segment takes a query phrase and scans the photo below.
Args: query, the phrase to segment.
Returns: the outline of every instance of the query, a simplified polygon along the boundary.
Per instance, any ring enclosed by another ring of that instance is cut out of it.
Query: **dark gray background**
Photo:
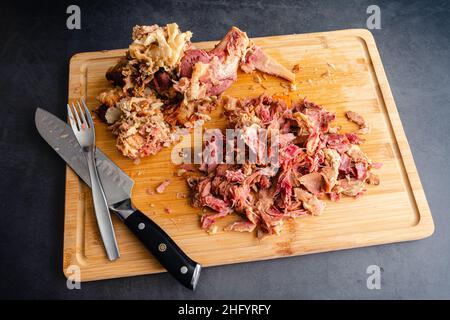
[[[0,226],[0,298],[183,298],[187,299],[244,298],[306,299],[363,298],[450,298],[450,222],[449,209],[450,143],[449,73],[450,67],[450,7],[448,1],[257,1],[245,3],[238,1],[99,1],[62,3],[22,2],[6,6],[2,0],[0,15],[0,108],[1,112],[0,139],[1,174],[0,203],[2,214]],[[84,283],[81,290],[68,290],[62,272],[63,211],[64,205],[64,164],[36,133],[33,121],[35,107],[42,106],[61,117],[65,116],[69,57],[78,52],[127,47],[134,24],[145,24],[177,22],[183,30],[193,30],[195,41],[220,39],[232,24],[240,27],[251,36],[261,36],[324,31],[349,28],[366,28],[366,9],[371,3],[381,7],[382,29],[373,31],[432,212],[436,227],[434,235],[424,240],[413,242],[204,269],[199,287],[194,293],[182,287],[166,274]],[[79,4],[82,14],[82,30],[66,30],[66,6],[73,3]],[[383,268],[381,290],[367,290],[366,285],[366,268],[373,263]]]

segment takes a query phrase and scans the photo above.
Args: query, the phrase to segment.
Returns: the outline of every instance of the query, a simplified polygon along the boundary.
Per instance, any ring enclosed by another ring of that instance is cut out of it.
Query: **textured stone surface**
[[[195,294],[185,289],[166,274],[84,283],[81,290],[68,290],[62,272],[64,184],[64,164],[37,134],[34,125],[34,109],[40,105],[61,117],[65,114],[69,58],[76,52],[127,47],[131,28],[136,24],[165,23],[175,21],[184,29],[193,30],[196,41],[220,39],[231,25],[236,25],[254,36],[315,32],[349,28],[365,28],[367,18],[366,9],[373,1],[252,1],[247,3],[222,1],[166,1],[120,1],[79,2],[82,15],[82,30],[70,31],[65,28],[67,3],[22,3],[14,7],[2,3],[0,23],[0,89],[2,120],[0,128],[1,182],[0,195],[3,220],[0,226],[0,297],[5,298],[219,298],[333,299],[338,298],[358,299],[405,298],[450,298],[450,224],[448,186],[450,174],[450,124],[450,85],[449,81],[450,59],[450,7],[448,1],[376,1],[381,9],[382,29],[373,31],[432,212],[436,226],[435,235],[421,241],[212,268],[203,269],[201,282]],[[367,290],[365,269],[374,263],[383,268],[381,290]]]

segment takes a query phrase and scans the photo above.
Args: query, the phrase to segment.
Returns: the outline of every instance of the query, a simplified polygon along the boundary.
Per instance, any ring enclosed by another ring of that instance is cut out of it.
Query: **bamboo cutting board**
[[[218,234],[210,235],[199,228],[199,209],[191,207],[188,199],[177,197],[177,192],[188,193],[188,188],[183,178],[175,176],[176,168],[170,161],[171,149],[167,149],[136,164],[120,155],[114,147],[114,138],[105,124],[96,121],[97,145],[129,175],[136,181],[131,198],[135,205],[163,228],[187,254],[204,266],[210,266],[283,257],[418,239],[431,235],[434,229],[431,215],[373,37],[368,31],[359,29],[319,33],[268,37],[253,39],[269,54],[289,69],[298,63],[302,68],[296,79],[297,91],[290,93],[294,98],[307,96],[309,100],[325,106],[329,110],[337,113],[337,121],[345,131],[355,130],[356,126],[345,119],[345,111],[352,110],[362,114],[371,125],[372,130],[362,148],[373,160],[385,164],[378,172],[382,183],[378,186],[369,186],[365,195],[358,199],[344,198],[338,203],[328,202],[324,214],[318,217],[305,217],[286,222],[281,235],[258,240],[253,233],[224,232],[220,227]],[[101,242],[93,213],[90,189],[67,167],[63,268],[66,275],[69,265],[79,265],[82,281],[87,281],[162,272],[161,266],[134,237],[123,224],[113,217],[121,258],[115,262],[108,262]],[[76,54],[70,61],[69,101],[83,97],[92,109],[98,106],[95,96],[110,86],[105,77],[106,70],[124,54],[125,49]],[[257,96],[265,90],[272,94],[288,91],[282,85],[284,81],[274,77],[263,78],[262,86],[254,81],[254,75],[239,73],[238,80],[226,93],[236,97]],[[173,180],[163,195],[148,195],[146,189],[153,189],[166,178]],[[215,110],[206,128],[224,128],[224,120],[220,116],[221,110]],[[198,48],[211,48],[216,42],[197,43]],[[228,217],[218,224],[222,226],[237,218]],[[171,213],[164,212],[166,207],[172,209]]]

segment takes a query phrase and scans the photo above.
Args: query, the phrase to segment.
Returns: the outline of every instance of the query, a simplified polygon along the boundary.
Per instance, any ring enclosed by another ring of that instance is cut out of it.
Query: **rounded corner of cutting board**
[[[76,53],[71,56],[69,60],[69,68],[73,69],[74,70],[80,69],[79,65],[83,64],[84,63],[92,58],[92,52],[82,52],[80,53]]]
[[[77,271],[79,271],[82,276],[83,261],[80,261],[80,260],[77,253],[75,253],[73,248],[71,248],[70,244],[68,247],[66,243],[64,244],[63,255],[62,272],[66,279],[70,279],[69,278],[74,276]]]
[[[84,60],[84,58],[82,57],[86,56],[86,53],[76,53],[72,55],[69,59],[69,65],[72,65],[82,60]]]
[[[374,39],[372,32],[370,30],[363,28],[354,28],[352,29],[346,29],[350,32],[355,35],[357,35],[364,38],[370,39]]]
[[[431,237],[434,234],[435,230],[435,225],[433,221],[432,220],[430,226],[426,228],[422,237],[423,238]]]
[[[428,209],[428,213],[427,215],[423,214],[420,219],[419,222],[414,228],[417,228],[417,240],[427,238],[433,235],[435,231],[435,226],[434,221],[431,213]]]

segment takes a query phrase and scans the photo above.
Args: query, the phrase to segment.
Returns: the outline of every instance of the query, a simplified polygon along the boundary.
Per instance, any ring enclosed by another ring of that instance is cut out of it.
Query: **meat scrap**
[[[225,227],[224,231],[232,231],[247,232],[251,232],[255,229],[257,225],[252,223],[253,222],[245,221],[237,221]]]
[[[196,122],[209,120],[208,113],[217,107],[217,98],[237,80],[237,72],[239,68],[246,72],[256,70],[294,81],[294,74],[271,58],[248,38],[247,34],[236,27],[232,27],[225,36],[213,49],[208,51],[196,48],[190,41],[192,35],[191,31],[182,32],[175,22],[164,26],[153,25],[149,26],[134,26],[132,34],[132,41],[124,57],[106,71],[106,77],[115,87],[99,94],[97,98],[101,104],[97,110],[100,119],[109,124],[118,137],[117,146],[124,155],[134,159],[157,153],[161,148],[160,134],[166,137],[164,146],[173,144],[175,140],[169,137],[177,127],[193,128]],[[154,112],[158,119],[145,119],[155,115],[137,115],[141,124],[145,122],[146,133],[137,135],[133,131],[129,136],[122,133],[128,126],[137,127],[132,119],[122,111],[123,105],[136,98],[158,100],[159,104]],[[162,134],[157,130],[163,130]]]
[[[160,194],[164,193],[164,192],[167,187],[171,182],[171,180],[167,179],[165,180],[156,188],[156,192]]]
[[[351,121],[358,125],[360,129],[357,132],[357,133],[362,134],[368,134],[370,131],[370,127],[369,125],[361,115],[355,112],[351,111],[347,111],[346,113],[346,117]]]
[[[302,202],[304,208],[308,211],[313,215],[317,215],[316,216],[321,214],[325,208],[325,202],[324,202],[320,200],[315,196],[302,189],[296,187],[295,191],[295,195],[297,198],[297,200]]]
[[[173,210],[171,208],[167,207],[166,208],[165,206],[164,211],[169,214],[173,213]]]
[[[325,197],[337,202],[343,196],[358,198],[365,192],[367,184],[379,184],[379,177],[372,172],[382,165],[371,161],[359,146],[365,142],[353,134],[330,132],[330,124],[336,119],[335,115],[322,107],[305,99],[292,102],[289,108],[285,100],[264,95],[251,99],[236,99],[224,96],[223,102],[228,129],[241,129],[246,154],[251,151],[256,153],[255,159],[240,164],[228,163],[201,163],[200,168],[201,175],[189,176],[186,181],[192,190],[192,206],[201,208],[209,207],[214,213],[204,213],[201,217],[201,227],[207,231],[220,219],[231,214],[240,215],[240,220],[225,227],[226,231],[255,232],[259,237],[281,233],[284,221],[301,216],[322,214],[326,207]],[[269,162],[258,153],[258,142],[255,138],[255,129],[279,130],[277,137],[268,137],[268,144],[275,138],[278,143],[278,159],[269,157]]]
[[[323,188],[322,186],[323,184],[323,177],[321,173],[317,172],[313,172],[302,176],[299,179],[300,183],[311,193],[315,195],[319,194]]]
[[[295,74],[300,72],[301,71],[301,67],[300,64],[296,64],[292,69],[292,72]]]
[[[256,69],[262,72],[283,78],[291,82],[295,82],[295,74],[268,56],[262,49],[262,48],[252,43],[250,44],[244,57],[243,56],[243,61],[240,67],[244,72],[249,73]]]
[[[160,108],[162,104],[161,101],[154,96],[149,96],[145,98],[128,97],[119,101],[114,108],[120,113],[120,118],[110,127],[113,133],[117,136],[116,147],[124,156],[138,160],[143,157],[157,153],[164,147],[170,146],[176,139],[167,123],[165,121]]]

